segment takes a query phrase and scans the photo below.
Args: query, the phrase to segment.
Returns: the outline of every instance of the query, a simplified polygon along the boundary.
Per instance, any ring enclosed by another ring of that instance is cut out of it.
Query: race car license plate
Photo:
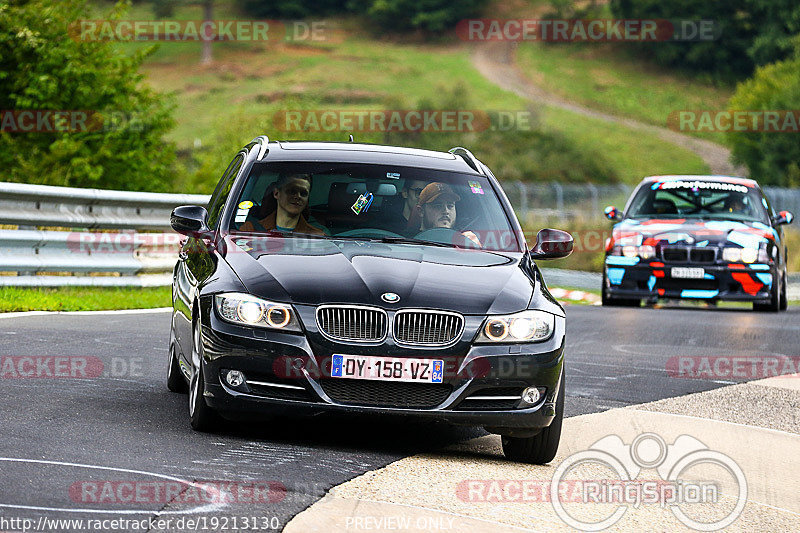
[[[706,271],[702,268],[674,267],[671,270],[671,276],[674,278],[701,279],[703,279]]]
[[[331,376],[335,378],[345,378],[390,381],[432,383],[443,383],[443,360],[437,360],[406,358],[395,358],[372,356],[334,354],[332,358]]]

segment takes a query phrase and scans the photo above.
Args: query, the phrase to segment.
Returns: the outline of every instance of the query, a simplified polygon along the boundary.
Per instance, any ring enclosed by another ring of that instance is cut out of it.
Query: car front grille
[[[665,262],[674,262],[683,263],[688,262],[688,251],[686,248],[672,247],[663,247],[662,250],[662,257]]]
[[[514,409],[520,402],[523,387],[506,387],[504,388],[489,388],[478,390],[460,402],[456,410],[503,410]]]
[[[333,401],[343,404],[376,407],[411,408],[432,408],[438,406],[447,399],[452,392],[452,386],[448,384],[435,384],[346,379],[329,378],[320,380],[320,384],[323,390]]]
[[[377,342],[386,338],[388,323],[386,312],[377,308],[354,306],[320,306],[317,310],[316,318],[319,329],[325,336],[337,341],[360,342]]]
[[[713,264],[716,259],[716,250],[713,248],[694,248],[670,246],[666,246],[661,249],[662,258],[664,262],[679,263],[706,264]]]
[[[459,314],[440,311],[412,310],[401,310],[395,315],[394,324],[394,336],[398,343],[428,346],[444,346],[456,341],[462,334],[464,326],[464,318]]]
[[[709,248],[705,249],[701,248],[690,249],[690,260],[692,263],[705,264],[713,264],[716,258],[716,253],[715,249]]]

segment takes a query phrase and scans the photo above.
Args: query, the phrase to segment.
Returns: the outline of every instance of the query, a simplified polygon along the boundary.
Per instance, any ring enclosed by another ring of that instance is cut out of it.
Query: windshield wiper
[[[380,238],[380,242],[398,244],[407,244],[426,245],[451,248],[452,247],[458,247],[453,244],[448,244],[432,241],[422,240],[403,237],[395,237],[387,236]]]

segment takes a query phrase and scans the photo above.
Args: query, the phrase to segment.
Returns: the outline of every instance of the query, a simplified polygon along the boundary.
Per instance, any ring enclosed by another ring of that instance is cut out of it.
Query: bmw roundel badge
[[[389,303],[395,303],[399,301],[400,299],[399,295],[395,293],[390,292],[386,292],[381,295],[381,299],[386,302]]]

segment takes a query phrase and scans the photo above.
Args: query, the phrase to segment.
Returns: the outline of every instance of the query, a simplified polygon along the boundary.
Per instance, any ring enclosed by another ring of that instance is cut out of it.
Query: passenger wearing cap
[[[439,182],[432,182],[425,187],[420,194],[418,203],[409,221],[409,227],[423,231],[437,228],[454,229],[457,217],[456,202],[461,200],[460,196],[454,192],[450,185]],[[481,246],[478,238],[472,231],[462,231],[461,234],[468,238],[479,247]]]
[[[264,218],[258,219],[254,217],[250,218],[239,229],[248,232],[261,231],[265,232],[274,231],[286,233],[294,232],[324,235],[324,231],[308,223],[303,214],[308,205],[311,183],[311,176],[307,174],[282,174],[271,191],[267,191],[262,202],[262,212],[269,212]]]

